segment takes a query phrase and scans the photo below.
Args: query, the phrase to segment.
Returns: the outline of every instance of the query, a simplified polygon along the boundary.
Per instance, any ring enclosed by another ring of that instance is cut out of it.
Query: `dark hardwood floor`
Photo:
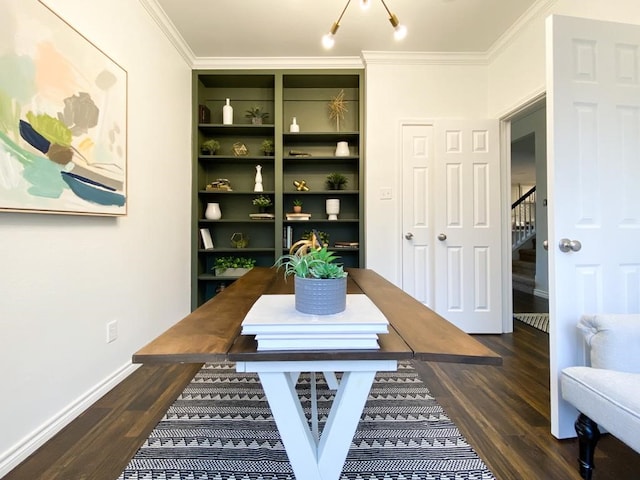
[[[451,364],[416,363],[416,367],[435,397],[499,480],[579,480],[577,469],[577,445],[575,439],[559,441],[549,433],[549,394],[548,335],[516,320],[513,334],[476,336],[479,340],[503,356],[504,365],[500,367]],[[162,365],[158,366],[143,366],[101,399],[36,452],[3,478],[7,480],[115,480],[169,406],[201,366],[197,365]],[[596,452],[596,469],[593,480],[634,480],[640,478],[640,456],[610,435],[603,435]],[[514,312],[543,312],[549,310],[545,300],[514,291]]]

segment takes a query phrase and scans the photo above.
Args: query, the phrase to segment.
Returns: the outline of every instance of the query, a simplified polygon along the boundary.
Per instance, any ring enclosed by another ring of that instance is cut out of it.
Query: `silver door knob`
[[[411,240],[413,237],[414,236],[413,233],[409,232],[405,234],[405,238],[408,240]]]
[[[544,250],[548,250],[549,246],[548,240],[544,240],[543,243],[543,248]]]
[[[442,233],[441,233],[436,237],[441,241],[445,241],[447,238],[446,234]]]
[[[572,240],[565,238],[564,238],[560,240],[559,245],[559,249],[563,252],[571,252],[569,251],[577,252],[581,249],[582,245],[580,244],[582,243],[577,240]]]

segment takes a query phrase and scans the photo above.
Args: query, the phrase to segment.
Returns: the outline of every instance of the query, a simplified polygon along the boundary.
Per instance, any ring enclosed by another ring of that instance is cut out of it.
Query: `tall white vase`
[[[338,220],[338,215],[340,211],[340,199],[326,199],[326,213],[328,216],[328,220]]]
[[[254,192],[263,192],[262,177],[261,169],[262,169],[261,165],[256,165],[256,170],[255,181]]]
[[[219,220],[222,216],[220,208],[219,203],[208,203],[204,214],[205,218],[211,220]]]
[[[223,107],[223,124],[228,125],[234,124],[233,123],[233,108],[230,104],[230,100],[231,99],[227,98],[226,103]]]

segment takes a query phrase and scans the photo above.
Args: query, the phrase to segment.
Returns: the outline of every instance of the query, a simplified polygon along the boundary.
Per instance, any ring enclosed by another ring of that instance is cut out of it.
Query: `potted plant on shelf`
[[[333,252],[328,250],[327,246],[320,246],[316,235],[312,233],[312,239],[296,242],[292,247],[289,254],[281,256],[274,265],[278,268],[284,268],[285,277],[294,276],[295,283],[294,287],[295,309],[303,313],[318,315],[326,315],[340,313],[346,309],[346,294],[347,274],[344,270],[343,265],[335,262],[340,258]]]
[[[272,206],[272,201],[270,197],[263,195],[259,195],[259,196],[254,198],[252,201],[253,205],[258,207],[260,213],[265,213],[270,206]]]
[[[348,182],[347,177],[339,173],[333,172],[328,175],[326,179],[326,183],[329,190],[341,190],[345,188]]]
[[[269,139],[265,139],[262,143],[261,146],[261,150],[264,154],[265,155],[273,155],[274,151],[274,144],[273,140]]]
[[[269,115],[268,113],[263,111],[261,107],[255,106],[246,111],[245,117],[250,119],[252,124],[261,125],[263,121],[267,119]]]
[[[220,257],[216,258],[213,269],[216,276],[235,277],[239,277],[245,274],[255,266],[257,260],[250,258],[229,256],[231,257]]]
[[[301,213],[302,211],[303,202],[302,201],[298,199],[294,199],[293,202],[293,212],[296,213]]]
[[[213,139],[211,139],[204,141],[201,145],[201,151],[203,154],[214,155],[220,148],[220,144],[217,140]]]

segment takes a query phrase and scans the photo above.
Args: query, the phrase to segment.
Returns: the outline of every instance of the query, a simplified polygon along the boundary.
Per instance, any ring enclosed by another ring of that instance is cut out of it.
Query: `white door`
[[[435,122],[435,169],[433,205],[435,213],[433,231],[435,238],[435,310],[445,318],[468,333],[502,333],[501,246],[500,160],[498,125],[497,120],[448,120]]]
[[[402,214],[404,244],[402,259],[402,285],[404,290],[418,300],[431,308],[434,308],[433,293],[433,237],[431,228],[432,218],[432,200],[433,126],[424,124],[412,125],[402,126],[402,157],[403,161],[402,186],[403,209]]]
[[[640,311],[640,213],[637,194],[640,179],[640,27],[554,15],[547,20],[547,80],[548,178],[550,329],[550,372],[552,432],[558,439],[576,435],[572,426],[578,413],[562,400],[559,388],[559,372],[567,366],[583,364],[582,340],[575,325],[583,313]],[[562,238],[571,241],[566,252],[558,248]]]

